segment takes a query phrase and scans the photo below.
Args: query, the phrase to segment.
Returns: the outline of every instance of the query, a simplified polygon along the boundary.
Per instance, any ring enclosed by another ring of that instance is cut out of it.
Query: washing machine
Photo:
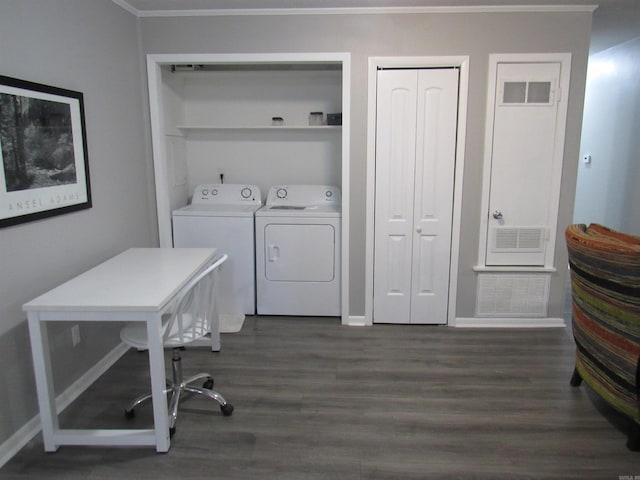
[[[262,205],[261,193],[258,186],[252,185],[225,184],[205,184],[196,186],[190,205],[173,211],[172,219],[174,247],[216,247],[219,253],[226,253],[229,257],[226,263],[225,276],[219,276],[217,285],[219,296],[218,312],[222,318],[255,314],[255,241],[254,214]]]
[[[265,204],[255,215],[256,229],[256,269],[257,313],[267,315],[321,316],[341,316],[341,195],[338,187],[313,185],[281,185],[270,188]]]

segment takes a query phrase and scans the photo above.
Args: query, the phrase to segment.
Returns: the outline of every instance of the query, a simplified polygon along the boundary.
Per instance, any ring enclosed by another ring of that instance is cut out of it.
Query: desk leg
[[[211,351],[216,352],[221,351],[221,343],[219,321],[219,317],[216,313],[212,319],[210,332],[211,344]]]
[[[217,288],[214,288],[210,301],[213,301],[213,306],[211,310],[211,322],[210,329],[211,345],[211,349],[213,352],[217,352],[221,350],[220,325],[220,316],[218,308],[218,304],[220,295]]]
[[[55,401],[55,393],[51,366],[50,353],[46,322],[40,322],[38,311],[28,312],[28,320],[35,377],[44,445],[45,452],[55,452],[58,448],[54,441],[54,433],[58,431],[59,426]]]
[[[166,395],[164,391],[166,387],[164,353],[164,348],[162,343],[161,322],[161,316],[151,316],[147,321],[148,349],[152,399],[157,452],[167,452],[170,446],[168,414]]]

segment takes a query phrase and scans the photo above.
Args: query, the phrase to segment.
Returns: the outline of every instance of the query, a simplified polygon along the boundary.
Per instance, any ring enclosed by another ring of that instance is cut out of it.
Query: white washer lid
[[[257,205],[224,205],[192,204],[173,211],[173,216],[197,216],[220,217],[253,217],[254,213],[261,206]]]

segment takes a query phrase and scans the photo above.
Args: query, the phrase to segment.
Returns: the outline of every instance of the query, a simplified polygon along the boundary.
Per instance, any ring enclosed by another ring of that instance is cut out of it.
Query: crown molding
[[[136,16],[136,17],[140,17],[140,11],[132,6],[125,0],[112,0],[112,2],[119,6],[130,13]]]
[[[412,7],[368,7],[316,8],[275,8],[261,9],[257,8],[245,9],[197,9],[175,10],[138,10],[125,0],[111,0],[116,4],[139,18],[162,17],[226,16],[279,16],[302,15],[371,15],[410,14],[461,13],[533,13],[537,12],[548,13],[575,12],[585,12],[592,13],[598,5],[484,5],[462,6],[434,6]]]

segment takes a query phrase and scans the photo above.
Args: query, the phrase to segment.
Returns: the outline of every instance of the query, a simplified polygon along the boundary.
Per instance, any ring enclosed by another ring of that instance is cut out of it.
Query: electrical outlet
[[[78,345],[81,341],[80,330],[79,325],[75,324],[71,329],[72,342],[74,347]]]

